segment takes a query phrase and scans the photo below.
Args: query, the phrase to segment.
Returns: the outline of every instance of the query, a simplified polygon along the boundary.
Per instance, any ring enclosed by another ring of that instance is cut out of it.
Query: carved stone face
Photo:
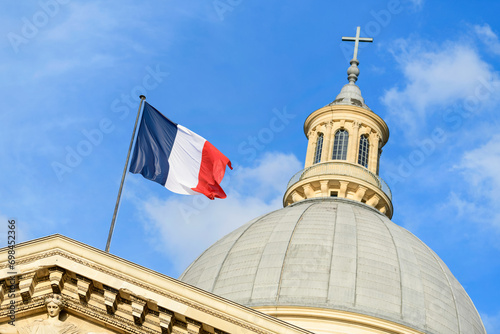
[[[59,306],[55,303],[53,302],[51,302],[47,304],[47,310],[50,318],[51,317],[57,317],[59,314],[61,310]]]

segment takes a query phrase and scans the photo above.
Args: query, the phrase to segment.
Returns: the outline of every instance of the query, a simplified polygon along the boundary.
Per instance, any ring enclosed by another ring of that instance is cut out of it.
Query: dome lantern
[[[332,103],[311,113],[305,122],[304,129],[308,142],[305,164],[305,168],[294,175],[289,182],[282,202],[285,207],[291,204],[305,199],[323,197],[338,197],[350,199],[368,204],[391,218],[393,214],[392,195],[389,187],[379,176],[379,161],[382,149],[389,137],[389,130],[385,122],[366,105],[360,89],[356,84],[359,74],[357,55],[359,42],[372,42],[373,38],[359,38],[361,28],[357,27],[356,37],[343,37],[342,41],[355,41],[353,58],[347,71],[349,83],[345,85]]]

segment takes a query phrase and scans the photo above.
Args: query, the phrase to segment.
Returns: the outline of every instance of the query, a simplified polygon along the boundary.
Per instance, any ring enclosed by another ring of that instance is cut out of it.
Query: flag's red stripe
[[[226,167],[227,166],[232,169],[231,163],[229,159],[210,143],[206,140],[202,152],[202,156],[197,186],[191,189],[206,195],[209,199],[220,198],[226,198],[226,194],[220,186],[219,184],[222,180],[224,176]]]

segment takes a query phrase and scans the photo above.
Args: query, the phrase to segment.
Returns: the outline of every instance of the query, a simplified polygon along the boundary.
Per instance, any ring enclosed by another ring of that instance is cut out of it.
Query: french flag
[[[129,170],[133,173],[140,173],[147,179],[157,182],[173,192],[187,195],[204,194],[210,199],[227,197],[220,185],[225,173],[226,166],[232,169],[230,160],[211,144],[202,137],[186,128],[171,121],[152,106],[145,102],[142,118]]]

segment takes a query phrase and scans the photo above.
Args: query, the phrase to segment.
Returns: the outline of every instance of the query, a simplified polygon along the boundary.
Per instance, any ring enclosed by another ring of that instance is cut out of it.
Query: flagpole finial
[[[146,100],[146,96],[145,95],[141,95],[139,96],[141,100]]]

